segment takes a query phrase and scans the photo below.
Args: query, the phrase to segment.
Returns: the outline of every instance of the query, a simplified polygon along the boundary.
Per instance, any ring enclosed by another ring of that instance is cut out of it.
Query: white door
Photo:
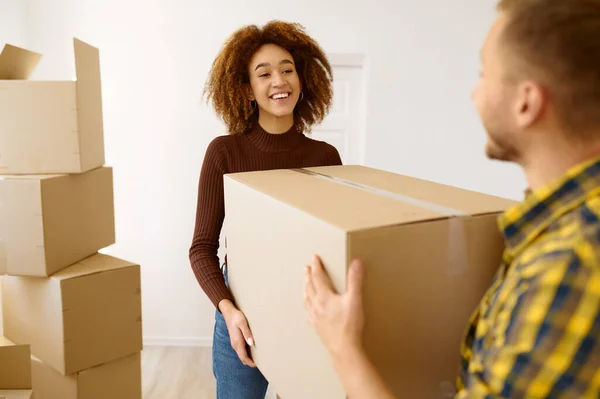
[[[330,112],[321,125],[313,127],[312,137],[318,140],[326,141],[337,148],[344,164],[364,164],[365,140],[366,89],[365,78],[364,57],[360,55],[348,54],[331,54],[329,58],[333,71],[333,81],[334,95],[333,104]]]

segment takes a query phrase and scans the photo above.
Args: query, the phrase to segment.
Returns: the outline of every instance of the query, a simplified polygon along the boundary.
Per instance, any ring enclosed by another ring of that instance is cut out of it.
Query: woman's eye
[[[270,75],[268,73],[264,73],[264,74],[259,75],[259,77],[266,77]]]

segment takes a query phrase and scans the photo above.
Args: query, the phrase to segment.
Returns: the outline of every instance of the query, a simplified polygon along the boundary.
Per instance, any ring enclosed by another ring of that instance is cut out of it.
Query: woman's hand
[[[219,308],[224,317],[228,330],[232,347],[235,351],[243,364],[250,367],[257,367],[251,358],[250,358],[247,346],[254,346],[252,334],[245,316],[230,300],[224,300],[219,304]]]

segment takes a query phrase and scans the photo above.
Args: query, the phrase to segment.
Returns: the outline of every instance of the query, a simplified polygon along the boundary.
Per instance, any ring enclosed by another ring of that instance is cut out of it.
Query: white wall
[[[22,0],[0,0],[0,51],[6,42],[7,43],[18,46],[23,46],[25,42],[25,29],[24,20],[26,8],[26,2]]]
[[[227,35],[242,25],[276,18],[301,22],[329,53],[366,53],[368,73],[367,139],[366,163],[371,166],[518,199],[525,183],[515,167],[490,163],[483,156],[484,133],[470,101],[470,92],[477,79],[479,47],[494,16],[495,0],[432,0],[410,1],[386,0],[356,1],[340,0],[268,1],[264,0],[212,2],[193,0],[30,0],[26,23],[31,49],[47,54],[34,77],[40,79],[69,78],[73,74],[71,38],[75,36],[101,48],[107,163],[115,168],[117,243],[107,252],[143,265],[144,336],[152,342],[191,344],[208,343],[212,333],[214,311],[197,284],[189,266],[188,251],[193,229],[198,176],[205,148],[212,138],[225,132],[208,108],[200,103],[203,84],[212,60]]]

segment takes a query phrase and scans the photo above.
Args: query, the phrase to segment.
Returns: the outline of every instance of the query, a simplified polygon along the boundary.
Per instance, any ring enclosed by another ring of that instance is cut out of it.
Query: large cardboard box
[[[0,336],[3,336],[4,334],[3,319],[3,313],[2,308],[3,310],[2,299],[2,294],[1,285],[2,275],[0,275]]]
[[[31,390],[0,390],[0,399],[32,399],[33,397],[33,391]]]
[[[66,81],[42,81],[28,80],[40,60],[41,55],[12,45],[5,45],[0,56],[0,155],[0,174],[80,173],[102,166],[105,161],[99,50],[77,39],[74,39],[74,47],[76,79]]]
[[[30,346],[26,344],[22,345],[16,345],[4,337],[0,335],[0,390],[20,390],[31,389],[31,383]]]
[[[8,276],[2,277],[2,289],[4,312],[4,332],[6,337],[17,344],[30,343],[31,353],[62,374],[69,375],[142,351],[141,298],[140,266],[105,254],[96,254],[47,278]]]
[[[85,370],[65,377],[36,357],[32,357],[33,387],[36,399],[142,399],[141,353],[136,354]]]
[[[46,277],[82,259],[91,255],[115,242],[115,226],[113,188],[113,170],[109,167],[102,167],[81,174],[65,175],[22,175],[0,176],[0,259],[0,264],[4,263],[5,273],[12,275]]]
[[[225,175],[225,189],[229,283],[235,300],[248,319],[257,344],[251,353],[258,366],[284,399],[333,399],[345,397],[325,349],[308,323],[304,303],[304,268],[311,263],[313,254],[320,254],[337,291],[345,291],[347,268],[353,258],[362,258],[366,265],[365,297],[366,327],[364,338],[367,354],[399,398],[442,398],[458,375],[460,342],[472,312],[487,289],[501,261],[503,240],[497,228],[497,215],[513,203],[507,200],[360,166],[337,166],[296,170],[279,170]]]
[[[7,273],[6,272],[7,267],[6,260],[6,254],[4,241],[0,236],[0,276]],[[0,334],[1,336],[1,331]]]

